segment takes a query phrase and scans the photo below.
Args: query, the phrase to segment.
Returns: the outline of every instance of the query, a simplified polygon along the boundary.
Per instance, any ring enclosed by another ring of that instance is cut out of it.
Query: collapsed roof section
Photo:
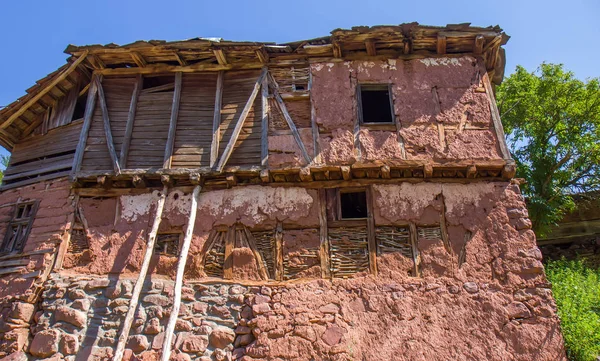
[[[80,46],[69,45],[65,51],[70,57],[65,65],[37,82],[26,94],[0,111],[0,144],[11,151],[18,140],[31,134],[46,118],[51,117],[51,110],[76,87],[82,95],[87,91],[93,71],[106,76],[113,75],[138,74],[164,72],[189,72],[212,71],[300,65],[312,62],[398,58],[403,59],[462,56],[468,54],[483,57],[491,80],[498,85],[502,81],[504,69],[504,52],[501,47],[510,39],[498,26],[488,27],[472,27],[469,23],[448,25],[444,27],[422,26],[415,22],[393,26],[364,26],[333,30],[330,36],[281,44],[256,42],[237,42],[211,38],[199,38],[170,42],[162,40],[140,41],[124,45],[113,44]]]

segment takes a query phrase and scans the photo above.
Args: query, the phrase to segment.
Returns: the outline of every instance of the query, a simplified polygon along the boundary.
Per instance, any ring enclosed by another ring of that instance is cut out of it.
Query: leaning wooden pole
[[[168,361],[171,353],[171,342],[178,317],[180,308],[183,280],[189,250],[193,233],[196,217],[198,200],[201,189],[201,185],[197,185],[194,189],[191,204],[190,214],[182,247],[179,256],[174,292],[174,296],[173,305],[165,333],[162,350],[161,361]]]
[[[168,186],[164,186],[163,190],[158,199],[156,213],[153,222],[152,228],[147,240],[145,253],[138,278],[134,287],[127,314],[123,323],[123,327],[119,337],[117,347],[114,356],[113,361],[121,361],[123,357],[126,344],[137,306],[139,302],[139,298],[142,290],[149,267],[152,256],[154,252],[156,236],[160,225],[165,202],[168,191]]]

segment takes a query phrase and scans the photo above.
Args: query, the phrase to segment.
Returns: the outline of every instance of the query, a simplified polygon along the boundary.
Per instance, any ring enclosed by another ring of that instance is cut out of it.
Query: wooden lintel
[[[66,69],[56,77],[46,86],[34,96],[30,99],[24,104],[16,111],[5,121],[0,125],[0,129],[5,130],[15,121],[28,110],[28,109],[45,95],[49,93],[52,89],[62,81],[80,65],[82,61],[86,59],[88,51],[86,51]]]
[[[138,175],[134,175],[132,178],[132,182],[135,188],[146,188],[146,183],[143,176]]]
[[[173,150],[174,146],[176,129],[179,110],[179,106],[181,94],[182,75],[181,71],[175,74],[175,87],[173,95],[172,106],[167,140],[165,148],[165,152],[163,164],[163,168],[167,169],[171,166]]]
[[[261,47],[261,48],[255,51],[255,53],[259,61],[263,64],[267,64],[269,61],[269,55],[264,47]]]
[[[485,40],[484,36],[480,35],[479,35],[475,37],[473,52],[474,54],[479,55],[483,53],[483,48],[485,41]]]
[[[133,50],[130,54],[134,62],[135,62],[137,66],[142,68],[147,66],[147,63],[143,56],[139,53],[134,51]]]
[[[213,52],[216,58],[219,65],[228,65],[228,63],[226,55],[222,49],[214,49]]]
[[[370,56],[376,56],[377,54],[377,52],[375,42],[373,39],[369,39],[365,41],[365,45],[367,53]]]
[[[437,38],[437,54],[441,55],[446,54],[447,43],[447,39],[445,35],[438,35]]]
[[[141,75],[138,75],[134,87],[132,94],[125,131],[123,142],[121,147],[120,156],[120,165],[121,169],[127,168],[127,161],[128,155],[136,112],[138,98],[140,93],[143,86],[143,80]]]
[[[220,132],[222,98],[224,78],[224,71],[220,71],[217,76],[217,82],[215,96],[215,101],[213,118],[212,137],[211,145],[210,162],[210,168],[214,167],[217,161],[219,148],[220,138],[221,137]]]
[[[222,155],[216,168],[217,171],[221,172],[229,159],[234,149],[236,143],[240,134],[244,123],[252,106],[260,88],[262,81],[267,74],[267,68],[263,68],[263,69],[259,77],[255,83],[253,90],[241,114],[237,121],[234,129],[231,135],[231,137]]]
[[[269,84],[270,82],[272,92],[280,110],[284,117],[290,129],[295,140],[301,151],[301,153],[308,165],[311,163],[311,158],[309,157],[303,142],[297,129],[289,113],[273,79],[269,76]]]
[[[173,54],[175,58],[179,64],[179,65],[184,67],[189,65],[188,64],[187,62],[177,51],[173,53]]]
[[[102,115],[103,121],[104,131],[106,139],[107,146],[113,165],[114,172],[118,175],[121,171],[119,161],[114,144],[111,128],[108,110],[103,89],[101,82],[99,78],[95,78],[98,91],[98,97]]]

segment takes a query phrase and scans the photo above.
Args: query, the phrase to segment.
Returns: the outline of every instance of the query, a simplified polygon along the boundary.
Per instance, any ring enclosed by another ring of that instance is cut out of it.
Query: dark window
[[[365,84],[359,86],[359,104],[361,123],[365,124],[374,123],[394,123],[391,98],[390,95],[390,88],[388,84],[364,85]]]
[[[170,91],[174,89],[174,76],[166,75],[168,76],[145,76],[143,79],[143,85],[142,89],[146,92],[155,92]]]
[[[26,203],[21,203],[17,204],[12,218],[9,223],[0,252],[5,253],[22,252],[33,222],[37,208],[38,202],[28,202]]]
[[[155,248],[155,252],[162,255],[177,256],[179,252],[179,241],[182,233],[165,233],[163,234],[158,234],[156,240]]]
[[[367,208],[366,191],[360,191],[358,192],[340,192],[340,200],[341,218],[344,219],[367,218]]]

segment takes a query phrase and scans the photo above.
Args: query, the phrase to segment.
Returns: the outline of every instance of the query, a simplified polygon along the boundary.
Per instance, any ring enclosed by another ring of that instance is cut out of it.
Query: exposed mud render
[[[200,38],[176,44],[163,56],[159,44],[141,43],[133,49],[131,65],[123,66],[131,47],[112,53],[101,46],[67,48],[87,73],[66,69],[90,86],[85,113],[79,121],[66,104],[32,130],[12,128],[28,123],[27,117],[11,120],[25,100],[0,111],[1,120],[10,123],[0,142],[14,150],[0,197],[0,361],[53,360],[195,360],[358,360],[463,360],[566,361],[559,319],[536,241],[504,137],[493,94],[493,82],[501,78],[504,35],[499,28],[433,27],[406,25],[333,31],[331,37],[283,45],[214,45]],[[43,164],[46,172],[33,174]]]

